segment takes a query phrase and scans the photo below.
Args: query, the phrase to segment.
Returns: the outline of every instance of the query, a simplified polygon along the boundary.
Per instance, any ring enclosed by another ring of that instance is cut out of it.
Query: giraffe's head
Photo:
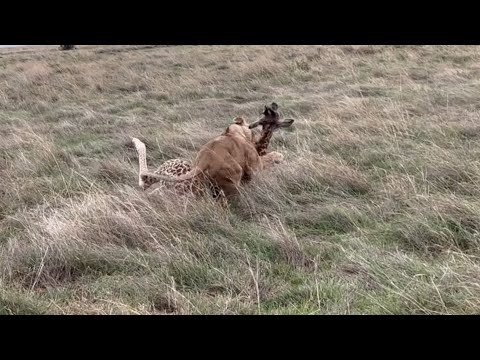
[[[270,105],[265,106],[264,110],[260,119],[253,123],[249,125],[250,130],[258,126],[262,126],[262,131],[264,132],[268,131],[269,132],[273,132],[281,128],[285,128],[290,127],[293,123],[295,119],[285,119],[281,120],[281,117],[278,111],[278,105],[274,102]]]

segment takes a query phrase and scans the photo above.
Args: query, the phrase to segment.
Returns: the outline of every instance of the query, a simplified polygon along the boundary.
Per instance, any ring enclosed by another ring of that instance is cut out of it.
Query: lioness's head
[[[236,117],[233,122],[226,130],[224,134],[228,134],[232,136],[238,136],[243,138],[250,142],[254,142],[254,136],[252,131],[249,126],[249,125],[243,118],[239,117]]]
[[[280,112],[279,114],[278,109],[278,105],[274,102],[270,105],[265,106],[264,110],[260,119],[253,123],[249,125],[250,130],[251,129],[255,128],[260,125],[263,131],[276,131],[277,129],[290,127],[293,123],[295,119],[285,119],[281,120]]]

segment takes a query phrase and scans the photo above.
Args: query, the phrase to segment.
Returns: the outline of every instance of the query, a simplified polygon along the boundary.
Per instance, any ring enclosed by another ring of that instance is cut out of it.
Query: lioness
[[[251,180],[254,173],[263,169],[263,162],[258,153],[255,147],[254,140],[254,136],[247,122],[242,118],[236,118],[233,123],[227,128],[223,134],[210,141],[201,148],[193,164],[193,169],[185,175],[177,176],[168,176],[147,172],[142,172],[140,176],[143,181],[150,181],[147,179],[154,179],[172,182],[177,182],[195,178],[205,183],[210,182],[219,188],[228,199],[238,194],[238,189],[242,182],[247,182]],[[269,163],[271,157],[273,162],[281,161],[281,154],[273,153],[266,155],[269,159],[265,159]]]

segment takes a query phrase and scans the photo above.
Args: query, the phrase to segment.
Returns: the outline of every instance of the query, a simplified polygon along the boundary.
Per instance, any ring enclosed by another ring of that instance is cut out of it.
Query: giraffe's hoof
[[[272,152],[268,155],[270,155],[273,162],[277,164],[283,162],[284,158],[283,154],[282,154],[278,152]]]

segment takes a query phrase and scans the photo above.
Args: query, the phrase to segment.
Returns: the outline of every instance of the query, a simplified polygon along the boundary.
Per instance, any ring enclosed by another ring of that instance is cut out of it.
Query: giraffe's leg
[[[270,168],[279,163],[283,162],[284,157],[281,153],[273,151],[261,157],[263,164],[264,168],[266,169]]]

